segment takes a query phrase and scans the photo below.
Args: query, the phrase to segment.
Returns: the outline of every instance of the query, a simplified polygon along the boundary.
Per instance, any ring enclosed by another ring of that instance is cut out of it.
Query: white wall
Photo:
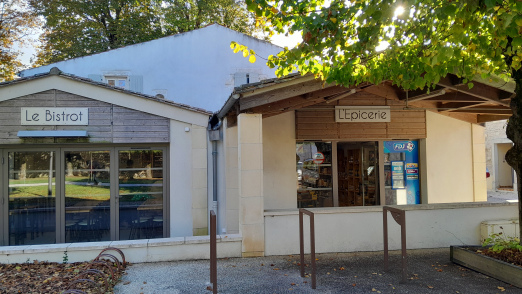
[[[224,154],[226,163],[224,184],[226,185],[225,195],[226,215],[226,227],[227,233],[233,233],[231,234],[239,233],[239,184],[238,180],[239,176],[238,171],[238,130],[237,126],[232,127],[228,127],[228,121],[225,121],[224,128],[224,141],[225,146]]]
[[[297,207],[296,184],[297,179],[296,172],[296,159],[295,122],[295,117],[294,112],[289,112],[283,114],[263,119],[263,140],[264,192],[264,199],[265,209],[291,209]]]
[[[448,247],[452,245],[480,245],[480,225],[482,221],[516,218],[518,213],[517,204],[465,203],[465,204],[407,205],[400,208],[409,209],[406,213],[407,248],[411,249]],[[383,251],[383,218],[382,207],[354,208],[343,208],[309,209],[315,213],[316,253],[337,252],[372,251]],[[298,210],[291,211],[265,211],[265,255],[271,255],[299,254],[299,233]],[[389,250],[400,249],[400,227],[388,213],[388,222]],[[309,253],[309,217],[304,215],[305,249]]]
[[[132,45],[85,57],[77,58],[23,71],[23,76],[27,76],[47,72],[53,67],[57,67],[64,72],[87,78],[91,75],[102,75],[112,72],[120,72],[133,76],[139,76],[143,78],[143,94],[154,95],[154,90],[163,89],[168,91],[166,98],[177,102],[212,111],[216,111],[220,109],[234,88],[234,73],[243,72],[255,73],[262,79],[275,77],[274,70],[267,67],[260,57],[256,63],[252,64],[240,53],[234,54],[230,47],[231,40],[246,45],[262,57],[266,58],[271,54],[276,54],[281,48],[215,24],[204,28],[143,43]]]
[[[170,218],[170,237],[193,236],[193,212],[192,208],[193,194],[193,182],[192,161],[192,135],[190,131],[186,133],[185,128],[192,128],[191,124],[171,120],[170,129],[170,152],[169,156],[170,160]]]
[[[473,180],[472,134],[472,124],[428,111],[426,113],[427,136],[426,141],[426,161],[427,183],[422,183],[426,188],[429,203],[470,202],[474,201]]]

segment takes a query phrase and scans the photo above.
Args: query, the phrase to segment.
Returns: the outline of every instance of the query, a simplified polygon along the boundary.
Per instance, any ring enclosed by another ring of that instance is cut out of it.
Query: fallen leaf
[[[295,283],[291,283],[292,287],[293,286],[297,285]]]
[[[145,282],[144,280],[143,284],[147,284],[146,280]]]
[[[441,269],[436,270],[439,272],[443,272],[443,270]]]
[[[503,287],[498,286],[497,288],[502,292],[506,291],[505,290],[505,288]]]
[[[376,292],[378,291],[374,288],[372,288],[372,292]]]
[[[356,287],[356,283],[353,283],[352,286],[355,287]]]
[[[427,286],[429,289],[433,289],[435,287],[428,285]]]
[[[211,286],[207,286],[206,289],[210,291],[212,291],[212,287]]]

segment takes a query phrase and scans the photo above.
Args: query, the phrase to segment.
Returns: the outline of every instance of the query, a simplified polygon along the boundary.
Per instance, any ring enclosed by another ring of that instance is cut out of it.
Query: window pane
[[[330,142],[309,142],[299,143],[296,144],[296,160],[297,182],[297,204],[299,208],[316,207],[329,207],[333,206],[332,161],[332,148]]]
[[[126,82],[126,80],[118,80],[118,82],[117,86],[120,87],[125,88]]]
[[[114,79],[110,79],[106,81],[108,82],[108,84],[112,86],[115,86],[115,80]]]
[[[66,242],[76,242],[103,241],[110,240],[110,151],[70,151],[72,152],[65,152],[65,198],[66,220],[65,226],[66,236]]]
[[[163,152],[160,150],[132,150],[132,151],[119,151],[119,205],[120,240],[159,238],[163,237],[163,226],[164,222],[163,207]]]
[[[55,197],[55,165],[54,152],[9,152],[9,162],[9,245],[47,244],[56,242],[56,220]]]

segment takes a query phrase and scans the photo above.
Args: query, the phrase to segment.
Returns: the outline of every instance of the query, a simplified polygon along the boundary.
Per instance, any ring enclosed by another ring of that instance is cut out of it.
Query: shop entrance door
[[[339,206],[371,206],[380,204],[379,198],[378,177],[378,142],[339,142],[337,145],[337,159],[338,181],[338,196]]]
[[[64,179],[65,189],[65,242],[77,242],[106,241],[111,240],[110,232],[111,216],[111,163],[110,161],[111,155],[109,150],[98,150],[94,151],[64,151],[65,165]]]

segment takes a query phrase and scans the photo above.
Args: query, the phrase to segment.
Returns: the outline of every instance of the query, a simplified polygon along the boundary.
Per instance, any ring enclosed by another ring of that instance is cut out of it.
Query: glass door
[[[337,189],[338,192],[339,206],[362,206],[379,205],[378,172],[378,142],[339,142],[337,145],[337,160],[338,182]]]
[[[65,165],[65,242],[79,242],[102,241],[110,240],[110,151],[64,151]]]
[[[55,184],[56,166],[56,153],[53,151],[28,151],[24,152],[8,152],[8,232],[9,245],[23,245],[52,243],[56,243],[56,188]]]
[[[369,206],[378,205],[380,204],[378,180],[378,176],[379,172],[378,169],[379,165],[378,158],[378,146],[377,142],[370,142],[362,144],[362,184],[363,206]]]
[[[121,240],[160,238],[164,236],[164,216],[163,211],[164,195],[163,172],[163,150],[120,150],[118,153],[119,171],[118,175],[119,181],[118,204],[119,238]]]

